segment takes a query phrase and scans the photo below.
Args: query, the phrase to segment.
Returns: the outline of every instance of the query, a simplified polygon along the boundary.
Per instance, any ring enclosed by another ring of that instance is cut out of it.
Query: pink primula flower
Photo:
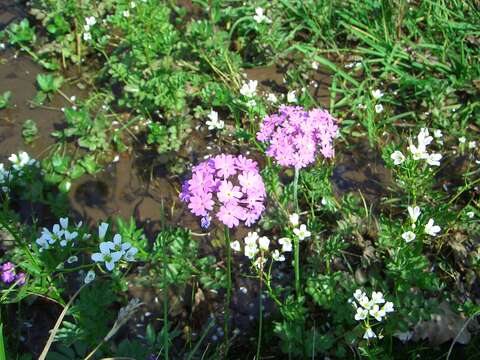
[[[230,228],[237,227],[242,221],[247,227],[253,224],[258,220],[265,209],[264,203],[266,195],[265,187],[261,176],[258,171],[258,164],[253,160],[247,158],[242,155],[236,156],[221,154],[203,162],[193,168],[192,178],[182,184],[182,190],[179,196],[182,201],[188,203],[188,207],[194,215],[202,217],[201,222],[202,227],[207,227],[211,224],[212,214],[225,225]]]
[[[320,109],[314,109],[310,111],[305,111],[302,107],[296,106],[281,106],[278,114],[266,116],[257,135],[257,140],[268,143],[269,145],[266,151],[267,156],[273,157],[279,165],[286,167],[294,167],[298,169],[303,168],[315,162],[318,149],[325,158],[330,158],[334,156],[333,145],[333,140],[336,135],[338,128],[335,119],[330,115],[328,111]]]

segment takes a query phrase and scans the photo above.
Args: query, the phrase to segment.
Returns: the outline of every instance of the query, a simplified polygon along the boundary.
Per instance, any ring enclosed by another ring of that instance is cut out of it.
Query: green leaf
[[[24,138],[26,143],[31,143],[34,139],[38,134],[38,129],[36,124],[35,121],[31,120],[32,119],[27,119],[23,125],[22,130],[22,134]]]

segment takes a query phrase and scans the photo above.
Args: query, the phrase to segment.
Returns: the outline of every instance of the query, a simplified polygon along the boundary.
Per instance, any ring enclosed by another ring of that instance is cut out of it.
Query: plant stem
[[[167,268],[167,262],[165,238],[162,236],[163,260],[163,318],[163,335],[162,333],[164,352],[165,350],[165,355],[164,359],[169,360],[169,344],[168,321],[168,299]]]
[[[301,293],[300,278],[300,265],[299,240],[296,235],[294,238],[294,262],[295,282],[295,286],[297,297],[300,297]],[[293,186],[293,194],[294,200],[295,210],[297,214],[299,213],[298,190],[299,173],[299,169],[295,167],[295,172]]]
[[[230,242],[230,235],[228,227],[225,227],[224,231],[225,233],[225,241],[227,249],[227,284],[226,303],[225,307],[224,330],[224,336],[226,348],[225,351],[225,358],[227,358],[228,350],[229,332],[230,310],[231,297],[232,289],[232,285],[231,268],[232,258]]]
[[[299,168],[295,168],[294,180],[293,185],[293,195],[294,199],[295,211],[297,213],[299,213],[298,191],[299,172]]]
[[[260,274],[259,295],[259,324],[258,333],[257,346],[257,350],[255,359],[258,360],[260,359],[260,355],[262,339],[263,316],[263,304],[262,300],[263,280],[263,264],[260,268]]]

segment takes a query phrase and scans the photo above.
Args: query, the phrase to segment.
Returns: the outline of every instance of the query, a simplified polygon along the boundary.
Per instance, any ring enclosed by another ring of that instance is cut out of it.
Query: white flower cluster
[[[414,160],[426,160],[427,163],[432,166],[439,166],[442,155],[438,153],[428,153],[427,146],[433,141],[433,137],[429,135],[429,132],[427,128],[422,128],[419,133],[417,137],[418,145],[410,144],[408,148]],[[395,165],[399,165],[405,161],[406,157],[400,151],[396,151],[391,154],[391,158],[394,162]]]
[[[388,313],[394,312],[394,304],[391,302],[386,302],[382,293],[373,291],[370,300],[364,291],[358,289],[354,292],[353,296],[356,302],[351,299],[350,301],[356,309],[355,320],[360,321],[364,321],[365,331],[363,338],[366,339],[376,338],[377,336],[370,326],[370,317],[376,318],[374,319],[381,323]],[[385,304],[381,307],[379,306]]]
[[[101,242],[99,246],[100,252],[94,253],[91,257],[94,262],[104,262],[107,270],[112,271],[115,267],[115,263],[123,259],[130,262],[134,260],[137,253],[138,249],[127,242],[122,242],[122,238],[120,234],[115,234],[112,241],[107,241],[103,242],[109,225],[106,223],[101,223],[98,230],[98,235]]]
[[[256,104],[255,100],[253,99],[256,95],[257,88],[258,84],[258,81],[254,80],[250,80],[247,82],[243,83],[242,87],[240,89],[240,94],[249,99],[247,102],[247,106],[250,107],[254,107]]]
[[[31,158],[25,151],[21,151],[17,154],[11,154],[8,159],[11,164],[10,171],[6,169],[4,164],[0,162],[0,190],[4,192],[9,192],[8,182],[12,181],[15,175],[22,175],[25,167],[30,167],[32,166],[39,167],[40,163],[36,160]]]
[[[267,24],[271,23],[271,19],[270,19],[265,15],[265,11],[263,8],[259,7],[255,9],[255,14],[253,17],[256,22],[259,23],[265,22]]]
[[[94,26],[97,22],[95,17],[93,16],[89,16],[91,17],[86,17],[85,20],[84,30],[83,37],[84,40],[87,41],[91,40],[92,38],[90,31],[92,26]]]
[[[54,224],[51,231],[47,228],[43,228],[42,232],[40,237],[36,239],[36,243],[39,247],[39,251],[41,252],[48,249],[58,241],[61,247],[65,247],[72,242],[78,237],[78,233],[76,230],[70,231],[69,228],[69,220],[66,216],[65,218],[59,218],[59,224]],[[81,227],[82,223],[80,223],[75,226],[77,229]],[[83,238],[88,238],[88,233],[85,237]]]
[[[407,210],[408,210],[409,217],[411,222],[412,229],[416,229],[416,223],[421,214],[421,209],[417,206],[414,207],[408,206]],[[424,228],[424,233],[432,236],[436,236],[441,230],[440,226],[434,224],[434,219],[430,218]],[[416,236],[415,232],[410,230],[402,233],[402,238],[408,243],[414,240]]]
[[[311,236],[311,232],[307,230],[307,228],[305,224],[301,224],[299,227],[299,215],[295,213],[291,215],[290,215],[289,219],[294,228],[293,232],[299,239],[301,241]]]
[[[213,130],[217,129],[218,130],[222,130],[224,127],[224,122],[223,120],[219,120],[217,111],[212,110],[211,111],[208,116],[209,119],[210,120],[206,121],[206,126],[207,124],[209,130]]]
[[[257,232],[249,232],[247,236],[244,239],[245,244],[244,249],[244,255],[248,257],[249,259],[254,260],[254,265],[258,268],[263,268],[268,258],[264,255],[270,251],[270,239],[265,236],[260,237]],[[291,241],[287,238],[281,238],[278,242],[282,247],[282,252],[286,252],[291,251]],[[285,257],[278,249],[274,249],[270,254],[272,260],[281,262],[285,261]],[[239,241],[233,241],[230,245],[234,251],[241,251],[241,246]]]
[[[372,95],[374,99],[378,100],[384,96],[384,94],[380,89],[376,89],[372,91]],[[376,104],[374,108],[376,113],[379,113],[383,112],[384,108],[382,104]]]

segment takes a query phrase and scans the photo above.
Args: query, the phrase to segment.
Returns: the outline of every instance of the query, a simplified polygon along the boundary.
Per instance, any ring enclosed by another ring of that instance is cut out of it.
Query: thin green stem
[[[262,341],[263,313],[263,303],[262,299],[263,283],[263,264],[260,268],[260,274],[259,295],[259,324],[258,331],[257,346],[257,350],[255,359],[258,360],[260,359],[261,345]]]
[[[296,212],[299,213],[298,191],[299,172],[299,169],[295,167],[295,171],[293,185],[293,193],[295,209]]]
[[[169,358],[169,345],[168,322],[168,299],[167,268],[167,260],[165,242],[165,238],[162,238],[163,256],[163,324],[163,345],[165,352],[165,359],[168,360]]]
[[[295,282],[295,286],[297,297],[300,297],[301,293],[300,278],[300,258],[299,239],[295,235],[294,240],[294,262]],[[295,210],[297,214],[299,213],[298,190],[299,173],[299,169],[295,167],[295,172],[293,184],[293,194],[294,200]]]
[[[231,272],[232,256],[230,242],[230,235],[228,227],[225,227],[224,234],[225,232],[225,242],[227,250],[227,284],[226,303],[225,308],[224,329],[225,343],[226,347],[225,352],[225,358],[227,358],[228,351],[229,331],[230,312],[230,308],[232,288],[232,279]]]

